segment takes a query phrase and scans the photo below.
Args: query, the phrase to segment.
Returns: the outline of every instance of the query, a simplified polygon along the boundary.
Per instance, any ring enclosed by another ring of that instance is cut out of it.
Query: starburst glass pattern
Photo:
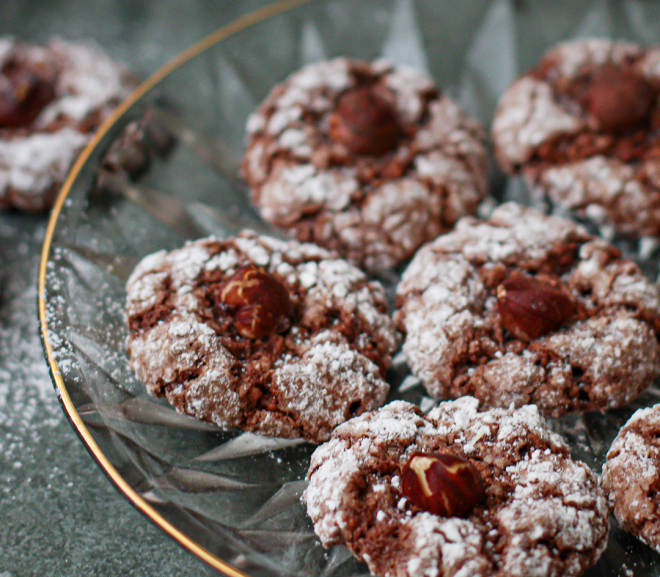
[[[123,479],[170,524],[214,555],[250,576],[355,577],[369,574],[342,546],[324,552],[313,532],[300,499],[313,445],[224,430],[176,413],[166,402],[149,396],[129,368],[126,352],[125,282],[137,260],[154,251],[175,248],[188,239],[213,234],[223,238],[245,227],[279,235],[251,209],[239,172],[246,118],[275,84],[306,63],[344,55],[365,59],[385,58],[427,70],[441,86],[489,127],[499,93],[556,41],[590,34],[624,37],[647,44],[660,41],[660,30],[652,26],[660,10],[649,2],[484,0],[457,2],[431,0],[314,0],[235,33],[180,66],[146,93],[102,138],[75,180],[57,222],[48,259],[46,290],[48,335],[66,390],[86,428]],[[123,127],[149,109],[177,142],[167,157],[155,159],[140,179],[132,181],[102,167],[102,158]],[[599,470],[614,435],[636,407],[660,402],[660,390],[653,388],[633,407],[601,414],[567,417],[553,424],[570,441],[575,456]],[[593,577],[621,575],[652,576],[660,571],[660,557],[615,527],[605,557],[587,574]],[[389,375],[393,398],[403,398],[426,408],[434,405],[398,356]],[[494,174],[493,197],[484,209],[505,198],[531,203],[520,181]],[[640,259],[648,274],[658,274],[657,245],[648,239],[632,244],[617,240],[622,249]],[[383,278],[391,295],[396,278]]]

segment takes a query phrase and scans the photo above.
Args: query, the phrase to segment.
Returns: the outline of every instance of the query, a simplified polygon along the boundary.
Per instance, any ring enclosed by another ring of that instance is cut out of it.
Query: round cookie
[[[425,415],[414,405],[398,401],[344,423],[335,430],[330,441],[315,450],[308,474],[309,484],[303,496],[316,533],[325,547],[343,543],[377,575],[403,576],[511,577],[576,576],[595,563],[606,547],[609,528],[607,504],[595,474],[585,464],[571,460],[569,449],[560,437],[549,430],[534,405],[515,410],[495,409],[480,412],[477,399],[468,397],[442,403]],[[414,453],[448,453],[468,460],[479,472],[485,484],[485,497],[466,518],[438,516],[417,508],[403,495],[402,469]]]
[[[625,405],[638,396],[660,373],[660,302],[657,288],[645,278],[634,262],[622,259],[618,250],[571,221],[545,215],[510,202],[496,209],[485,223],[470,217],[460,220],[454,231],[421,248],[405,272],[397,289],[397,311],[393,319],[405,336],[403,351],[411,368],[434,398],[460,397],[469,393],[488,406],[508,407],[535,403],[545,415],[557,416],[569,412],[611,408]]]
[[[301,241],[310,241],[337,251],[353,263],[372,271],[384,270],[409,259],[419,246],[447,230],[463,215],[474,214],[487,189],[487,159],[482,130],[478,122],[466,116],[448,96],[439,93],[432,80],[420,71],[379,61],[370,64],[341,58],[306,66],[276,87],[247,123],[248,143],[242,170],[251,190],[252,200],[265,220],[284,228]]]
[[[517,79],[502,97],[492,125],[492,135],[499,164],[508,174],[521,172],[535,195],[548,197],[555,204],[632,236],[660,235],[660,139],[657,134],[660,122],[660,47],[644,49],[632,43],[599,39],[581,39],[563,43],[548,52],[536,67]]]
[[[660,478],[660,404],[636,411],[616,437],[608,453],[602,476],[602,485],[607,496],[610,508],[623,529],[632,533],[642,541],[660,552],[660,519],[657,506],[657,495]]]
[[[159,116],[159,112],[154,108],[148,108],[141,116],[127,124],[112,143],[102,160],[102,165],[104,172],[99,173],[98,185],[102,187],[106,184],[108,172],[111,176],[135,180],[147,170],[155,158],[165,158],[177,144],[177,137],[164,125]]]
[[[381,284],[368,282],[363,272],[316,245],[287,242],[245,231],[236,237],[224,240],[211,238],[187,243],[183,248],[169,252],[161,251],[140,261],[127,283],[128,350],[131,366],[153,395],[164,396],[179,411],[216,424],[274,436],[304,439],[315,442],[326,440],[335,426],[351,417],[382,405],[389,388],[383,379],[399,340],[389,313]]]
[[[94,45],[71,44],[55,39],[45,47],[24,44],[10,37],[1,37],[0,42],[0,209],[17,208],[28,211],[41,211],[51,206],[59,188],[79,151],[87,144],[93,132],[138,83],[123,68],[111,60]]]

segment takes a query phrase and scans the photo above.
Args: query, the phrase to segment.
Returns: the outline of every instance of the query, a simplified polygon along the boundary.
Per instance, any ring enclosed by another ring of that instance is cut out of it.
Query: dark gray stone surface
[[[64,417],[48,374],[38,334],[36,283],[40,251],[48,218],[0,213],[0,577],[87,576],[195,576],[216,574],[177,544],[131,506],[96,465]],[[92,39],[144,77],[211,31],[265,4],[267,0],[180,1],[33,0],[1,0],[0,5],[0,34],[13,34],[28,41],[44,41],[54,35],[67,39]]]

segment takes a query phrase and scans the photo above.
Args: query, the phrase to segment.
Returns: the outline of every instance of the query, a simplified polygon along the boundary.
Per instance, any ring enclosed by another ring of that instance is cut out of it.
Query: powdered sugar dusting
[[[596,156],[591,158],[548,168],[537,175],[530,175],[529,179],[535,187],[547,192],[549,198],[560,205],[586,215],[600,223],[616,222],[619,230],[628,234],[656,234],[660,220],[660,206],[658,202],[660,185],[660,162],[652,157],[633,166],[615,159],[602,156]]]
[[[421,513],[404,522],[404,527],[410,531],[416,554],[409,559],[405,567],[406,575],[421,575],[427,577],[435,577],[441,575],[450,575],[456,577],[476,577],[490,574],[490,565],[483,554],[483,539],[481,534],[473,524],[466,520],[456,518],[442,519],[427,513]]]
[[[246,178],[253,189],[253,199],[266,220],[287,228],[305,226],[308,219],[315,219],[314,241],[337,250],[353,262],[372,270],[385,269],[409,257],[418,246],[447,229],[462,215],[474,213],[487,188],[485,149],[480,125],[469,117],[447,96],[438,96],[431,79],[422,72],[380,61],[372,65],[341,58],[306,66],[273,90],[261,107],[248,121],[249,143],[243,165]],[[380,160],[351,156],[341,144],[329,142],[330,118],[343,91],[364,81],[368,76],[380,92],[394,105],[401,125],[412,135],[412,142],[403,138],[391,155],[392,160],[409,167],[382,179],[382,185],[363,184],[370,180],[358,173],[358,165],[377,165]],[[310,238],[301,232],[298,237]]]
[[[127,284],[127,312],[132,328],[128,346],[132,367],[153,393],[166,395],[177,409],[225,427],[239,427],[271,435],[291,437],[301,436],[313,440],[328,438],[333,427],[354,415],[381,405],[389,388],[381,375],[398,343],[396,331],[388,315],[384,291],[378,283],[369,283],[361,271],[314,245],[285,242],[246,232],[225,242],[212,238],[187,243],[182,249],[149,255],[136,267]],[[258,264],[285,282],[300,311],[298,323],[290,328],[286,343],[269,366],[265,356],[243,359],[236,356],[226,335],[218,328],[198,286],[202,275],[227,279],[247,263]],[[265,407],[254,406],[249,386],[243,383],[243,372],[261,371],[269,377],[258,386],[268,389],[273,400]],[[335,319],[350,317],[358,334],[348,340]],[[363,353],[375,347],[378,352],[375,363]],[[151,316],[160,315],[155,321],[143,321]]]
[[[562,42],[545,56],[548,60],[556,62],[562,75],[569,77],[575,77],[587,66],[603,64],[607,62],[621,63],[634,58],[642,56],[642,50],[635,43],[619,41],[615,42],[608,39],[594,38],[587,38]]]
[[[333,429],[351,416],[348,408],[352,406],[361,406],[364,399],[375,399],[367,405],[382,405],[390,387],[379,377],[378,367],[359,353],[353,350],[334,333],[327,331],[312,338],[311,348],[298,359],[285,356],[278,361],[273,376],[273,384],[280,393],[280,401],[282,410],[314,415],[318,437],[329,437]]]
[[[43,110],[37,121],[38,126],[44,127],[61,115],[79,122],[83,120],[93,111],[99,111],[102,120],[110,113],[115,106],[129,94],[133,83],[128,81],[126,69],[116,63],[97,47],[90,44],[71,44],[55,38],[48,46],[55,60],[60,62],[61,72],[58,78],[56,88],[57,99]]]
[[[128,94],[136,82],[128,78],[126,71],[94,46],[70,44],[58,39],[51,41],[47,48],[25,45],[11,38],[4,38],[0,50],[0,68],[7,62],[16,62],[18,66],[29,66],[42,71],[53,85],[55,97],[40,113],[28,130],[5,130],[0,145],[0,205],[15,206],[27,210],[42,210],[52,202],[58,185],[62,182],[75,157],[88,141],[92,132]]]
[[[506,171],[512,171],[517,166],[529,160],[537,147],[545,141],[562,134],[575,134],[584,127],[584,121],[576,114],[572,114],[555,103],[552,89],[546,83],[527,77],[523,77],[513,83],[501,99],[492,126],[492,136],[497,145],[498,159]]]
[[[658,518],[656,501],[657,491],[657,481],[660,474],[660,450],[657,433],[660,428],[660,404],[636,411],[616,437],[607,455],[607,460],[603,468],[602,485],[607,495],[609,504],[615,516],[624,529],[630,532],[657,551],[660,551],[660,519]]]
[[[159,392],[161,387],[166,386],[172,387],[171,395],[184,397],[185,401],[185,412],[205,417],[221,426],[237,426],[240,422],[239,397],[233,389],[233,380],[231,371],[236,361],[221,345],[212,329],[199,322],[190,315],[176,315],[166,323],[158,324],[141,339],[130,339],[129,344],[129,353],[131,357],[131,366],[136,372],[139,378],[149,386],[152,393]],[[196,374],[187,384],[188,394],[184,390],[183,385],[176,382],[181,371]],[[218,403],[225,407],[221,415],[216,416],[214,408]]]
[[[54,181],[60,182],[64,179],[76,155],[89,140],[89,136],[69,128],[65,128],[57,132],[46,134],[37,133],[31,136],[21,137],[0,141],[0,191],[6,192],[11,189],[24,191],[28,195],[40,196],[46,193],[52,186]]]
[[[330,441],[313,454],[308,477],[310,481],[304,497],[317,534],[326,547],[343,542],[377,574],[403,575],[484,576],[503,574],[519,577],[547,576],[551,565],[561,575],[578,575],[598,558],[606,546],[609,525],[606,501],[595,476],[584,464],[570,460],[567,447],[560,437],[550,431],[534,405],[515,410],[496,409],[480,412],[476,398],[464,397],[455,401],[442,403],[425,417],[410,404],[399,401],[345,423],[336,430]],[[396,470],[414,452],[445,445],[450,452],[474,456],[477,462],[485,459],[495,468],[486,490],[498,491],[498,497],[490,500],[488,513],[481,513],[481,505],[468,519],[444,518],[410,509],[405,498],[401,498],[400,485],[384,471]],[[377,514],[363,504],[372,500],[379,503]],[[506,495],[499,494],[500,483],[509,488]],[[523,455],[518,453],[521,443],[529,447]],[[372,542],[368,535],[386,531]],[[491,545],[496,539],[499,544],[496,551]]]
[[[646,50],[630,42],[588,38],[565,42],[546,53],[537,67],[515,81],[502,96],[493,123],[492,133],[497,159],[506,173],[522,172],[535,198],[547,197],[556,205],[632,236],[657,235],[660,230],[660,164],[656,154],[636,152],[622,156],[616,153],[617,148],[643,150],[646,143],[653,149],[652,136],[637,133],[634,145],[626,135],[598,128],[598,122],[575,94],[575,87],[600,66],[609,63],[625,67],[651,84],[657,84],[660,58],[658,50],[653,48]],[[555,154],[561,148],[565,153]]]
[[[3,273],[0,277],[1,312],[0,317],[0,459],[0,492],[3,502],[21,502],[21,493],[26,486],[30,488],[30,476],[45,492],[49,482],[60,473],[57,467],[61,460],[60,455],[51,455],[52,445],[47,441],[65,432],[67,426],[45,362],[36,311],[37,298],[36,279],[39,262],[39,250],[43,242],[45,223],[5,217],[0,222],[0,257]],[[68,447],[71,437],[57,447]],[[22,515],[27,511],[16,505],[16,510]],[[36,494],[33,499],[39,500],[42,495]],[[66,481],[72,481],[68,474]]]
[[[660,324],[660,299],[657,290],[633,262],[622,260],[608,244],[587,234],[583,228],[568,220],[544,215],[514,204],[506,204],[495,210],[490,220],[483,222],[470,218],[461,220],[452,233],[443,236],[420,250],[404,274],[396,292],[400,305],[394,319],[406,335],[403,350],[415,375],[421,379],[432,396],[441,398],[467,391],[477,395],[483,402],[496,406],[522,405],[534,401],[545,412],[557,414],[580,409],[580,401],[570,391],[573,386],[585,387],[589,408],[622,406],[637,397],[660,372],[660,350],[655,334]],[[559,277],[572,292],[572,297],[588,313],[588,318],[574,321],[539,339],[531,346],[524,344],[514,352],[498,334],[500,327],[494,286],[488,288],[485,279],[496,269],[532,271],[552,270],[558,258],[568,259]],[[576,385],[575,374],[586,377]],[[561,256],[566,249],[569,256]]]
[[[310,487],[305,491],[308,515],[314,519],[319,519],[319,529],[332,540],[338,539],[345,524],[344,516],[347,512],[342,505],[349,486],[355,476],[360,475],[360,468],[359,463],[354,454],[346,451],[347,447],[337,444],[328,444],[320,446],[314,454],[320,463],[319,473],[326,482],[323,488],[323,494],[314,494],[315,488]],[[336,467],[336,459],[341,455],[343,464],[341,468]]]

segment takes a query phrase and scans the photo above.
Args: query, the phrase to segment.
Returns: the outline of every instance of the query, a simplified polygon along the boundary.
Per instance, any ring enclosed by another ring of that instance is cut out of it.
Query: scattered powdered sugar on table
[[[33,459],[35,449],[44,437],[51,434],[52,430],[63,422],[63,416],[44,361],[36,312],[37,293],[34,280],[38,261],[38,248],[43,238],[43,228],[26,227],[23,231],[19,221],[0,228],[0,262],[2,270],[0,297],[2,303],[0,317],[0,467],[3,471],[1,487],[11,487],[13,474],[20,472],[26,459]],[[31,270],[32,274],[19,275],[10,273],[21,261],[20,266]]]
[[[0,320],[0,358],[4,359],[0,371],[0,427],[6,427],[30,436],[37,435],[33,440],[37,440],[41,429],[54,426],[61,421],[61,410],[45,363],[35,315],[27,316],[26,310],[33,310],[36,299],[36,288],[30,287],[19,295],[12,295],[11,285],[5,292],[11,299],[12,304],[8,319]],[[21,444],[14,445],[10,442],[4,447],[4,440],[0,442],[3,446],[5,457],[20,457]],[[14,382],[21,382],[26,386],[22,389],[12,386]]]

